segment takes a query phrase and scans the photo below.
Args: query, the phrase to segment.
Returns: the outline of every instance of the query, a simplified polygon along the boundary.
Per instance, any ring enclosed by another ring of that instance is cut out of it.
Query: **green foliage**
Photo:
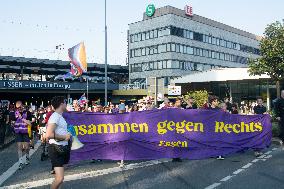
[[[184,98],[186,101],[189,97],[193,97],[195,100],[196,105],[197,103],[198,108],[203,106],[204,104],[208,99],[208,92],[205,90],[201,90],[199,91],[191,91],[186,94],[188,95],[184,95],[183,99]]]
[[[279,137],[280,133],[280,130],[278,122],[272,122],[272,133],[273,137]]]
[[[249,69],[250,75],[257,75],[266,74],[270,76],[274,81],[280,81],[284,79],[284,22],[282,25],[282,23],[278,21],[276,22],[271,24],[266,27],[264,34],[264,38],[261,39],[260,44],[260,49],[261,57],[257,59],[250,59],[249,62]]]

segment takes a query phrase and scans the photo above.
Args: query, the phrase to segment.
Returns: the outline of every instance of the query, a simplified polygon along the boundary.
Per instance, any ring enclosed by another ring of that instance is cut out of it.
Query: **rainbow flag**
[[[81,73],[86,73],[87,71],[86,53],[84,43],[82,42],[73,47],[68,49],[68,53],[71,63],[70,62],[71,68],[71,69],[70,73],[73,75],[78,77],[79,76],[83,74]]]

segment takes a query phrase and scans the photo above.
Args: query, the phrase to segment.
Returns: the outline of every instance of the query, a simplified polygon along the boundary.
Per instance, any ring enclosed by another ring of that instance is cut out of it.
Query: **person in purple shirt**
[[[28,126],[31,125],[32,116],[30,112],[24,109],[23,105],[21,101],[17,101],[16,104],[16,108],[14,120],[14,128],[16,139],[18,149],[19,167],[20,170],[23,169],[23,162],[25,159],[25,163],[27,166],[30,162],[29,152],[30,148],[29,144],[30,140],[28,133]]]

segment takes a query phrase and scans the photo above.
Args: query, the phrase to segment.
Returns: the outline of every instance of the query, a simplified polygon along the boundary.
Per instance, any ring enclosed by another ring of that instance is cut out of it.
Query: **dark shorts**
[[[28,134],[17,134],[16,132],[15,137],[16,142],[30,142],[30,138],[29,138]]]
[[[63,167],[63,165],[68,164],[68,163],[70,159],[70,150],[67,150],[63,153],[59,153],[56,149],[55,144],[49,144],[48,151],[49,157],[51,161],[52,167]]]

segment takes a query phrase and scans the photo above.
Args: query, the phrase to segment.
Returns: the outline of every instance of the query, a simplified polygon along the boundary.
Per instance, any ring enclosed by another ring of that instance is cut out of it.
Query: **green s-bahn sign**
[[[155,8],[154,4],[149,4],[146,8],[146,14],[148,17],[152,17],[153,16],[155,12]]]

